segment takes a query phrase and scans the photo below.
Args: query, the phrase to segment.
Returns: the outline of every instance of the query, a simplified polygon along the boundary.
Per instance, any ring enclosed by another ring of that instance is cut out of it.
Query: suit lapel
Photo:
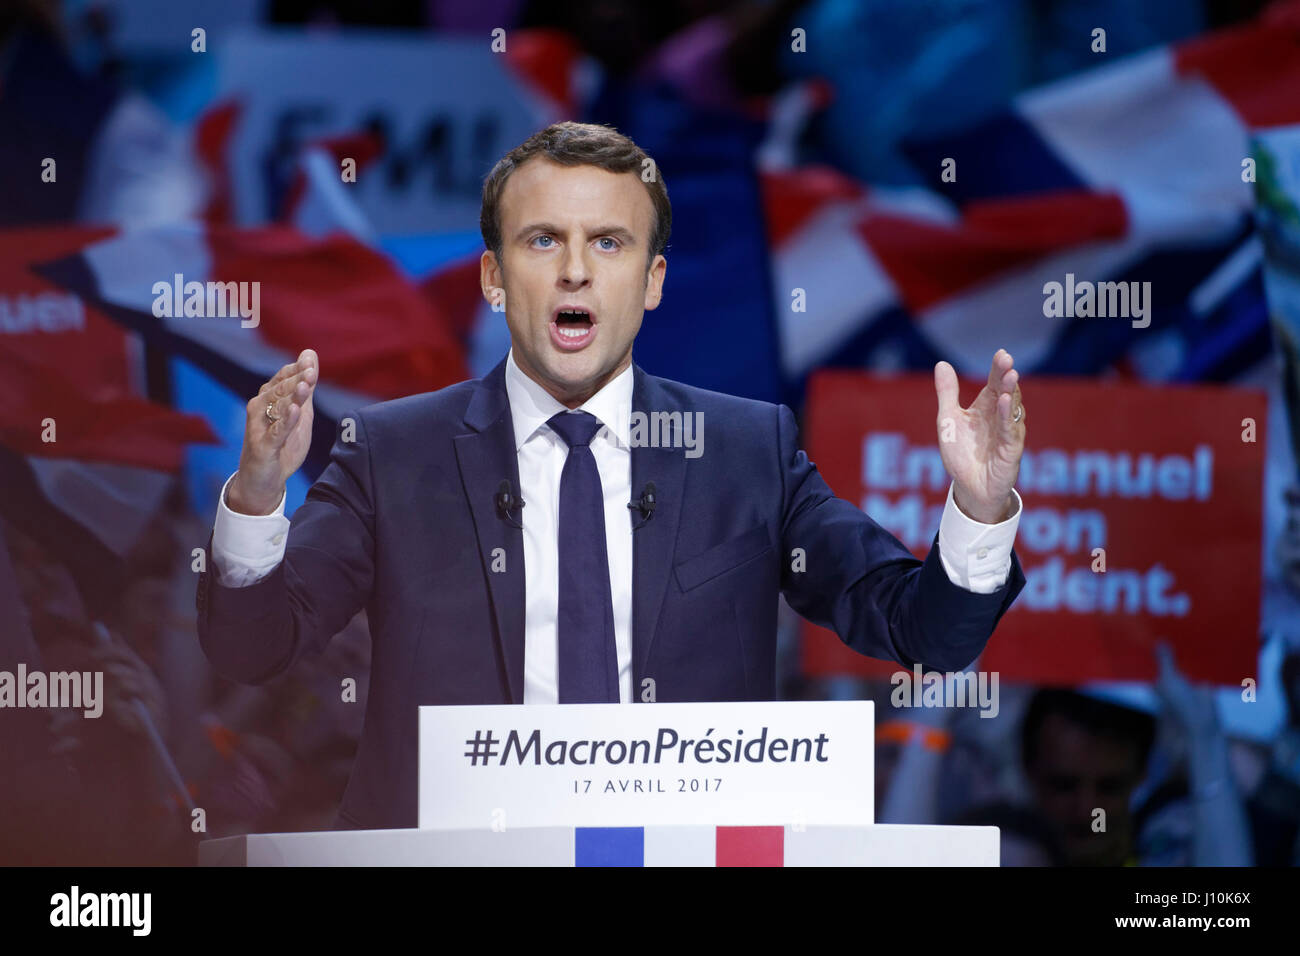
[[[501,479],[508,478],[515,493],[520,493],[517,457],[513,427],[504,380],[505,359],[483,379],[472,396],[463,421],[473,431],[455,437],[454,441],[463,487],[474,522],[480,554],[489,584],[501,657],[505,662],[511,700],[515,703],[523,703],[525,636],[525,571],[522,532],[505,521],[497,512],[495,498]],[[504,549],[505,571],[491,571],[495,549]],[[512,518],[521,522],[521,515],[514,511]]]
[[[681,448],[658,448],[643,445],[631,448],[631,492],[633,500],[637,500],[648,481],[656,484],[656,507],[651,520],[633,533],[633,701],[640,701],[642,678],[649,676],[645,673],[672,567],[677,531],[682,512],[685,469],[685,450]],[[648,375],[634,364],[633,412],[641,412],[648,417],[654,412],[682,411],[667,395],[654,377]]]

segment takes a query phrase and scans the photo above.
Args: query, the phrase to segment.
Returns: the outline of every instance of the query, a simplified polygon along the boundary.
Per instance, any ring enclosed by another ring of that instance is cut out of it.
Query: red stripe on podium
[[[771,866],[780,867],[784,865],[784,826],[731,827],[719,826],[716,831],[716,866]]]

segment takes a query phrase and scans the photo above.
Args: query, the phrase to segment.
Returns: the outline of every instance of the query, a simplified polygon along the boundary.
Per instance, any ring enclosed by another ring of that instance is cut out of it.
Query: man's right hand
[[[302,465],[310,446],[313,416],[312,396],[319,378],[318,357],[312,349],[301,351],[297,361],[283,366],[247,405],[246,428],[238,472],[227,488],[226,504],[233,511],[249,515],[268,515],[274,512],[284,494],[287,480]]]

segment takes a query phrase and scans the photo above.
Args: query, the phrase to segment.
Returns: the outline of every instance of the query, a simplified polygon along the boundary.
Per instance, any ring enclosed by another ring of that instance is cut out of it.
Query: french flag
[[[785,865],[786,828],[782,826],[702,826],[698,827],[607,827],[575,828],[573,866],[585,867],[703,866],[708,867],[754,866],[781,867]]]
[[[126,558],[167,498],[189,447],[217,441],[208,423],[200,416],[180,412],[142,397],[138,373],[139,361],[132,335],[82,299],[32,271],[32,264],[68,254],[115,234],[111,228],[55,226],[0,231],[0,489],[0,511],[13,526],[45,547],[72,571],[88,604],[96,610],[118,598],[115,588]]]
[[[1129,202],[1139,226],[1173,224],[1191,210],[1226,218],[1250,206],[1250,190],[1241,178],[1242,160],[1248,156],[1251,130],[1300,123],[1300,59],[1295,50],[1300,31],[1300,2],[1275,4],[1250,23],[1119,60],[1022,94],[1007,111],[954,136],[909,146],[909,155],[930,186],[962,205],[970,200],[1066,191],[1120,191]],[[940,182],[941,162],[946,156],[958,159],[956,182]]]
[[[703,825],[514,828],[495,835],[504,859],[527,860],[529,865],[565,867],[772,867],[884,865],[928,866],[945,865],[959,857],[973,865],[997,865],[997,830],[990,827],[944,827],[887,825],[849,826],[784,824],[735,826]]]
[[[0,231],[0,403],[0,443],[12,451],[39,461],[63,459],[174,473],[181,467],[185,445],[215,440],[211,430],[200,417],[180,413],[143,397],[137,372],[138,356],[130,335],[84,299],[33,271],[38,264],[110,240],[117,232],[110,227],[53,226]]]
[[[91,242],[74,254],[40,265],[38,273],[167,354],[187,360],[240,397],[254,395],[262,383],[309,346],[320,355],[322,378],[315,391],[314,405],[318,412],[308,472],[317,472],[327,460],[337,422],[346,412],[380,400],[436,389],[468,378],[463,349],[449,330],[436,304],[399,273],[387,257],[339,231],[318,239],[282,225],[254,229],[189,223],[113,235]]]
[[[908,147],[926,186],[913,189],[872,189],[829,170],[772,166],[763,171],[764,204],[774,251],[773,290],[782,327],[783,371],[797,381],[818,365],[920,366],[947,358],[961,372],[983,376],[995,347],[1006,346],[1028,372],[1087,375],[1124,367],[1150,378],[1185,379],[1219,374],[1264,357],[1268,347],[1258,244],[1252,232],[1253,186],[1242,175],[1253,129],[1300,122],[1300,57],[1295,56],[1300,3],[1273,7],[1247,26],[1120,60],[1020,96],[1008,111],[960,133]],[[1044,316],[1043,286],[1069,273],[1082,281],[1152,281],[1155,319],[1149,335],[1120,322]],[[806,290],[805,313],[790,307],[795,289]],[[1162,352],[1151,344],[1172,338],[1178,342]]]

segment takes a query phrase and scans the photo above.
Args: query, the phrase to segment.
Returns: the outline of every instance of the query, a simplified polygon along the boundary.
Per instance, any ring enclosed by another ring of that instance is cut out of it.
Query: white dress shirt
[[[519,512],[523,530],[525,574],[525,704],[558,703],[558,517],[560,477],[569,448],[545,423],[565,407],[517,367],[511,350],[506,363],[505,380],[517,450],[521,495],[527,506]],[[603,423],[590,445],[601,479],[605,510],[605,525],[621,703],[632,701],[632,565],[631,452],[628,435],[634,379],[631,365],[580,407]],[[1021,499],[1016,492],[1016,514],[997,524],[985,524],[967,517],[955,505],[951,484],[939,531],[940,560],[951,582],[976,593],[990,593],[1004,584],[1010,569],[1012,547],[1021,512]],[[251,585],[272,571],[283,558],[289,525],[282,499],[273,515],[261,516],[242,515],[227,508],[223,486],[213,530],[212,558],[222,585],[233,588]]]

